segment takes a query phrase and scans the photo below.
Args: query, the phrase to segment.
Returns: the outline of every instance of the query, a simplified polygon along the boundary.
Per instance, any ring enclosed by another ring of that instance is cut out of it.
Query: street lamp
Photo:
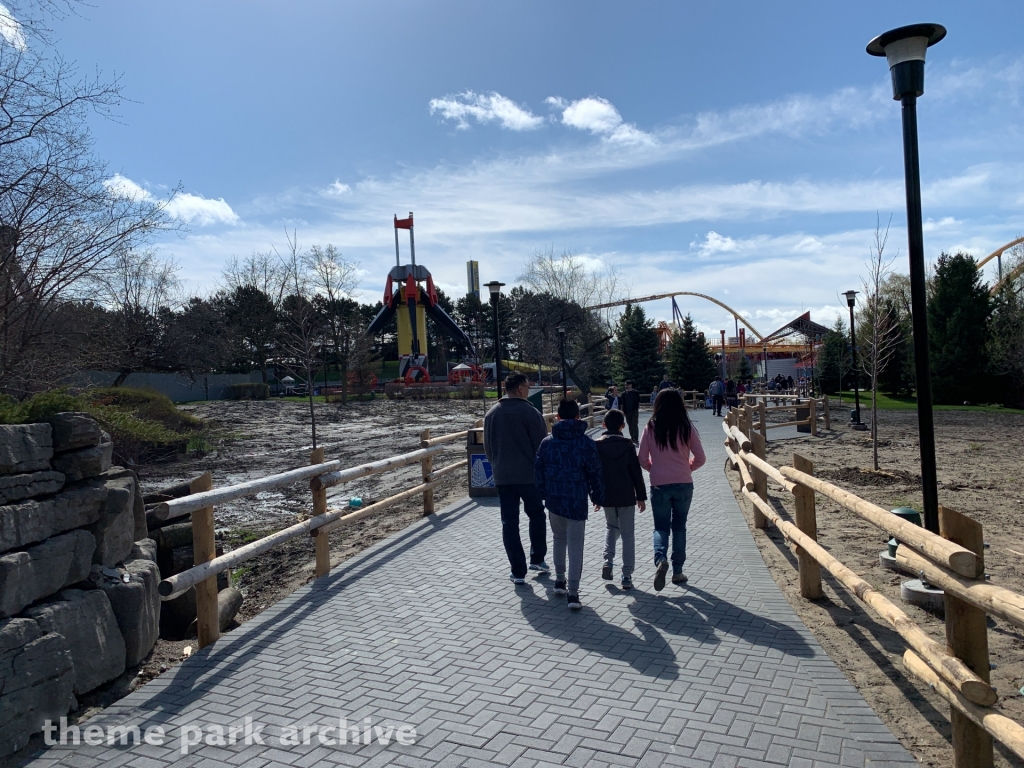
[[[851,416],[851,425],[853,429],[858,430],[866,429],[861,420],[859,398],[859,381],[855,330],[854,309],[858,292],[854,290],[849,290],[844,293],[848,304],[850,316],[850,330],[852,361],[852,368],[855,396],[855,409]]]
[[[485,284],[490,293],[490,299],[493,310],[494,342],[495,356],[495,373],[497,398],[501,399],[501,360],[499,326],[498,309],[500,297],[500,290],[505,284],[495,280]]]
[[[921,470],[925,528],[935,533],[939,532],[936,464],[932,402],[929,365],[926,292],[916,102],[924,90],[924,67],[927,48],[945,38],[946,28],[937,24],[916,24],[891,30],[873,39],[866,48],[870,55],[886,57],[890,68],[893,87],[893,99],[901,101],[903,135],[912,321],[914,347]]]
[[[566,328],[560,324],[557,329],[559,340],[560,356],[563,387],[563,399],[567,399],[568,392],[567,389],[566,363],[565,358],[565,340]]]

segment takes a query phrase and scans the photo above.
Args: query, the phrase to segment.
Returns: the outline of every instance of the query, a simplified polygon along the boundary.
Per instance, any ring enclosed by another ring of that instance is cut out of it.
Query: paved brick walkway
[[[530,578],[525,588],[508,582],[496,504],[464,500],[362,553],[322,580],[305,587],[89,722],[105,729],[114,724],[166,727],[164,745],[53,747],[36,759],[32,766],[247,766],[574,766],[908,766],[916,764],[836,668],[796,616],[766,570],[724,477],[720,428],[703,410],[695,415],[709,452],[708,465],[696,475],[696,493],[689,520],[689,585],[653,592],[649,515],[639,515],[637,589],[627,594],[599,579],[603,521],[595,516],[589,528],[582,595],[585,608],[575,615],[551,592],[552,580]],[[182,754],[183,727],[191,723],[208,736],[219,723],[227,735],[248,716],[266,743],[245,745],[243,730],[233,745],[200,744]],[[290,745],[288,725],[321,727],[336,726],[341,716],[349,727],[370,724],[370,745],[319,744],[338,733],[309,730],[309,744]],[[399,746],[388,727],[401,724],[416,728],[415,744]]]

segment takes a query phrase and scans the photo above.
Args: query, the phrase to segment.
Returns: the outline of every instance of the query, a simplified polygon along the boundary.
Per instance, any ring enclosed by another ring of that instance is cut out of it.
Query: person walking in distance
[[[484,420],[484,450],[491,467],[499,498],[503,543],[511,569],[510,578],[516,585],[524,583],[528,570],[548,574],[550,569],[545,560],[547,527],[542,497],[536,485],[535,460],[537,450],[548,433],[543,416],[528,400],[529,384],[525,374],[514,372],[505,378],[506,396],[488,410]],[[520,535],[519,520],[520,500],[529,522],[530,562],[528,567]]]
[[[558,406],[558,421],[553,425],[551,434],[542,441],[536,456],[536,483],[548,509],[553,539],[553,557],[555,568],[555,594],[567,594],[568,607],[575,610],[582,607],[579,597],[586,521],[588,517],[588,493],[593,504],[604,505],[604,477],[600,458],[594,441],[586,435],[587,423],[580,420],[578,403],[564,398]],[[568,572],[565,564],[568,553]]]
[[[709,388],[709,392],[712,397],[714,416],[722,416],[722,408],[724,403],[725,387],[720,376],[716,376]]]
[[[634,445],[638,444],[639,439],[638,420],[641,400],[640,393],[634,389],[631,381],[625,381],[625,390],[621,396],[620,402],[622,411],[629,429],[630,438]]]
[[[668,546],[671,537],[671,550],[672,582],[678,584],[686,583],[687,579],[682,569],[686,559],[686,522],[694,490],[692,473],[704,465],[706,458],[697,432],[690,420],[682,397],[677,390],[665,390],[658,394],[652,416],[641,437],[639,451],[639,463],[650,475],[652,512],[654,525],[653,543],[656,572],[653,588],[658,591],[663,590],[669,565]]]
[[[605,415],[603,423],[606,431],[596,442],[604,473],[605,493],[604,509],[606,522],[606,538],[602,579],[609,581],[613,579],[615,553],[617,540],[622,537],[622,559],[621,586],[624,591],[633,588],[632,575],[635,564],[635,514],[637,505],[641,512],[645,511],[647,495],[642,472],[635,450],[631,442],[621,434],[626,419],[621,411],[609,410]],[[601,505],[595,505],[595,512],[601,511]]]
[[[675,386],[673,382],[670,379],[667,373],[663,374],[663,378],[657,387],[659,392],[667,388],[674,388]]]

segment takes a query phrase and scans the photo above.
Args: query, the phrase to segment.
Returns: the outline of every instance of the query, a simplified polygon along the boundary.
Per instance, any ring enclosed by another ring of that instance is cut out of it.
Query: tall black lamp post
[[[568,392],[567,385],[565,350],[565,340],[566,328],[560,325],[557,329],[559,337],[560,359],[562,376],[563,390],[563,399],[567,399]]]
[[[485,284],[490,293],[490,299],[493,310],[493,321],[494,339],[496,392],[499,400],[501,397],[501,351],[499,329],[499,319],[498,314],[500,295],[501,289],[505,284],[495,280]]]
[[[851,365],[854,385],[855,399],[855,409],[851,414],[851,425],[853,429],[858,430],[866,429],[861,420],[859,397],[859,374],[856,343],[854,311],[856,300],[857,291],[851,290],[844,293],[848,304],[850,316],[850,332],[852,361]]]
[[[945,38],[946,28],[937,24],[916,24],[891,30],[873,39],[866,48],[870,55],[886,57],[890,68],[893,88],[893,99],[901,101],[903,135],[912,321],[913,328],[920,454],[925,527],[935,533],[939,532],[936,467],[933,416],[928,351],[928,336],[926,306],[926,278],[925,274],[916,101],[924,91],[924,69],[927,48]]]

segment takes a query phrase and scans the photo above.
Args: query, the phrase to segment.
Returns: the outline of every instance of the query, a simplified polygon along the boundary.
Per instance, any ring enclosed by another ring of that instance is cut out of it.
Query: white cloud
[[[237,224],[241,220],[223,198],[213,199],[186,192],[179,192],[166,204],[165,209],[169,215],[186,222],[206,226],[218,223]],[[149,191],[137,183],[121,174],[116,174],[103,182],[107,190],[114,195],[136,201],[155,201],[156,199]]]
[[[695,241],[690,243],[690,249],[696,249],[701,256],[707,256],[719,253],[728,253],[737,251],[737,242],[730,237],[723,236],[712,230],[707,233],[703,242],[699,242]]]
[[[565,125],[582,130],[586,130],[609,141],[624,144],[654,144],[653,137],[630,124],[624,122],[618,110],[607,100],[601,97],[591,96],[569,103],[560,97],[549,97],[545,102],[562,110],[561,122]]]
[[[350,195],[352,191],[350,185],[343,183],[336,179],[326,190],[326,194],[333,197],[338,197]]]
[[[8,44],[20,51],[26,50],[27,45],[21,24],[16,19],[6,5],[0,2],[0,37]]]
[[[456,121],[457,129],[464,130],[469,128],[468,118],[472,118],[481,123],[498,121],[503,128],[515,131],[524,131],[538,128],[544,123],[543,118],[534,115],[528,110],[518,105],[510,99],[496,92],[485,94],[468,90],[462,93],[431,100],[429,104],[430,114],[440,113],[443,118]]]

